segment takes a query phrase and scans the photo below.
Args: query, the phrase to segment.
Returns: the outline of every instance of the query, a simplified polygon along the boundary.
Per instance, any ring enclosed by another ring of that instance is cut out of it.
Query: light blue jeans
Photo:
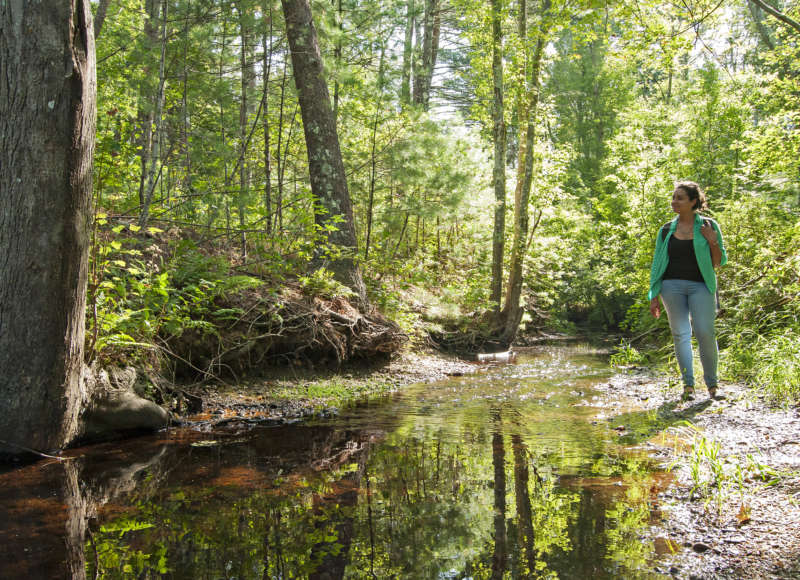
[[[716,297],[708,289],[704,283],[686,280],[669,279],[662,281],[661,296],[667,314],[674,343],[675,351],[684,386],[694,387],[693,358],[691,340],[692,330],[696,338],[706,386],[717,387],[718,348],[715,335]]]

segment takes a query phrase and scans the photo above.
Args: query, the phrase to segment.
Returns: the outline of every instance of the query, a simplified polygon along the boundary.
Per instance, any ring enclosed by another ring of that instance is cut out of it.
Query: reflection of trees
[[[529,575],[536,567],[536,561],[534,549],[534,534],[529,485],[528,452],[520,435],[515,433],[512,437],[513,454],[514,458],[515,500],[518,521],[517,528],[517,539],[519,548],[516,554],[518,572],[523,575]]]
[[[225,445],[223,441],[176,452],[167,463],[183,465],[160,478],[158,492],[145,498],[135,491],[128,495],[129,508],[116,508],[113,514],[100,514],[105,523],[92,531],[93,540],[86,545],[89,573],[102,577],[152,577],[166,574],[189,578],[266,577],[341,578],[348,560],[348,548],[353,526],[353,515],[367,450],[361,434],[322,428],[289,428],[263,433],[247,445]]]
[[[507,542],[505,522],[506,514],[506,488],[505,465],[505,452],[500,410],[493,412],[492,452],[494,473],[494,532],[495,545],[492,560],[492,579],[499,579],[503,577],[506,568]]]
[[[410,432],[401,429],[369,454],[369,490],[376,490],[368,500],[358,505],[355,534],[346,578],[437,578],[444,571],[462,569],[466,558],[473,557],[491,528],[491,469],[488,456],[472,447],[446,438],[438,428],[431,427]]]
[[[455,575],[479,579],[541,577],[629,577],[643,566],[650,548],[637,538],[646,524],[653,483],[646,460],[633,458],[586,432],[588,422],[573,429],[562,406],[558,420],[539,425],[506,400],[494,412],[478,405],[452,408],[445,421],[434,413],[410,416],[389,433],[300,426],[261,431],[255,436],[244,431],[211,433],[192,447],[152,449],[148,461],[115,469],[112,461],[83,458],[69,466],[65,487],[69,518],[67,544],[74,577],[85,568],[91,577],[279,578],[430,578]],[[58,559],[63,560],[64,506],[56,499],[59,516]],[[0,529],[0,555],[14,552],[4,547]]]

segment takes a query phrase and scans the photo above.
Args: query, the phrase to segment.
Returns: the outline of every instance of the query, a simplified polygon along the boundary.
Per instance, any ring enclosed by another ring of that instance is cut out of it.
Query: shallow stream
[[[648,529],[659,516],[656,496],[671,480],[644,448],[624,444],[609,408],[600,409],[595,388],[611,376],[604,353],[584,345],[540,347],[522,354],[515,364],[492,366],[479,373],[432,384],[415,385],[344,410],[336,418],[274,426],[232,423],[202,430],[185,428],[120,442],[70,450],[67,461],[48,460],[0,474],[0,578],[59,578],[78,577],[123,578],[240,579],[263,578],[664,578],[653,570],[658,556],[670,547],[649,537]]]

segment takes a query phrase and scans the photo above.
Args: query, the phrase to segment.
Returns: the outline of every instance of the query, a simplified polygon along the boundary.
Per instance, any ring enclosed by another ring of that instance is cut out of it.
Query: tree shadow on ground
[[[608,419],[613,427],[624,426],[626,430],[620,435],[619,442],[626,445],[636,445],[648,440],[669,428],[687,422],[708,408],[712,403],[712,399],[706,399],[684,407],[680,401],[667,401],[654,409],[624,413]]]

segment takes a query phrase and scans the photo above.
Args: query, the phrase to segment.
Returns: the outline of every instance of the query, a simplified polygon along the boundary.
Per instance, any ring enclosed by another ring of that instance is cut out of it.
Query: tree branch
[[[800,33],[800,23],[780,12],[762,0],[747,0],[754,4],[786,25],[794,29],[796,32]]]

